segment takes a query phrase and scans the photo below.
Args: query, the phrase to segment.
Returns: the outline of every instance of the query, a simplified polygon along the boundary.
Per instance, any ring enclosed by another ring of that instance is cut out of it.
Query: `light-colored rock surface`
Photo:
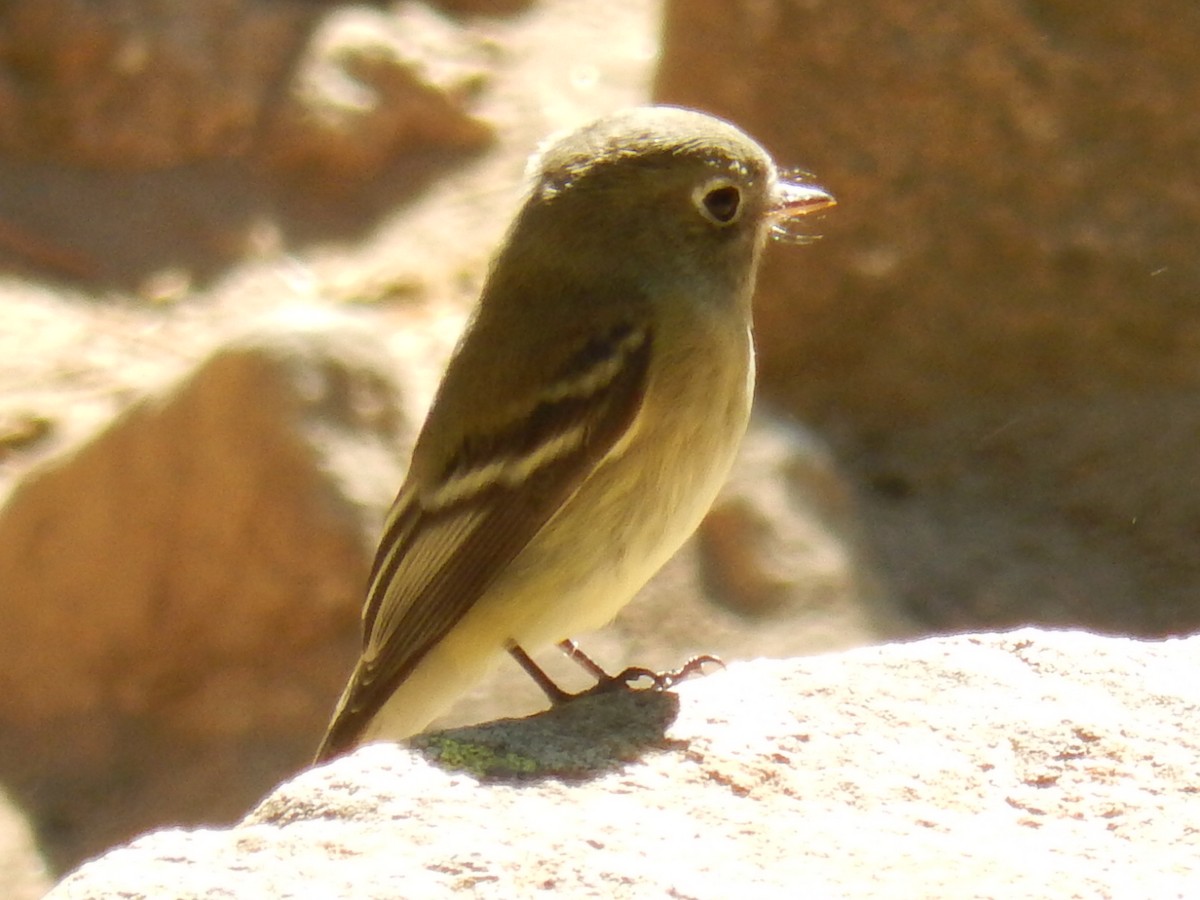
[[[424,753],[489,775],[450,771],[410,750],[380,744],[296,777],[231,830],[168,831],[144,837],[72,873],[49,897],[64,900],[124,892],[147,897],[290,896],[360,897],[529,896],[544,891],[575,897],[1066,897],[1183,898],[1200,893],[1200,743],[1193,722],[1200,699],[1199,638],[1154,644],[1083,634],[1026,630],[1004,635],[964,636],[873,648],[806,660],[742,664],[680,688],[677,718],[670,695],[619,695],[589,699],[548,716],[426,738]]]
[[[0,790],[0,895],[8,900],[38,900],[54,885],[46,864],[39,852],[35,837],[29,824],[21,812],[4,792]]]

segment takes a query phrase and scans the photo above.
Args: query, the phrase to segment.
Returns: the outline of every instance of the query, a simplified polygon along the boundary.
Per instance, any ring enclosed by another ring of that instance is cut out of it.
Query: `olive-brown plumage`
[[[402,739],[423,729],[513,646],[531,650],[607,623],[694,530],[726,476],[748,420],[753,388],[750,306],[759,254],[776,222],[832,205],[832,198],[816,187],[784,183],[764,150],[732,125],[701,113],[649,106],[612,114],[553,142],[533,160],[529,193],[495,259],[474,314],[455,350],[414,449],[410,470],[389,514],[368,587],[362,653],[317,756],[320,761],[370,739]]]

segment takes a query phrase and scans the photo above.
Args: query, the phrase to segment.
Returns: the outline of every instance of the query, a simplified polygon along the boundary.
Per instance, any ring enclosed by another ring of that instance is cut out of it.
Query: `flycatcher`
[[[529,192],[491,267],[479,301],[450,362],[416,443],[407,477],[391,508],[373,566],[363,613],[364,647],[316,758],[323,761],[365,741],[402,739],[421,731],[508,652],[529,668],[528,651],[559,642],[580,659],[569,636],[605,625],[696,529],[725,479],[747,424],[754,384],[751,302],[759,256],[771,232],[786,232],[787,220],[832,206],[835,200],[819,187],[782,181],[768,153],[724,120],[678,108],[646,107],[615,113],[552,142],[531,160]],[[538,679],[554,700],[566,695]]]

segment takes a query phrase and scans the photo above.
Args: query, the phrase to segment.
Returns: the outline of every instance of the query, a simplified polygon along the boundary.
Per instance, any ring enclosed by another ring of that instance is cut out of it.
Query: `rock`
[[[464,16],[472,15],[495,16],[511,15],[525,10],[534,5],[534,0],[431,0],[431,4],[444,10],[449,14]]]
[[[789,614],[796,620],[788,630],[795,636],[804,617],[827,616],[831,621],[824,638],[810,647],[790,646],[777,655],[792,656],[811,649],[840,649],[908,634],[912,623],[902,623],[894,610],[875,604],[877,589],[869,558],[861,550],[861,515],[850,485],[823,440],[794,421],[789,422],[759,405],[731,476],[698,532],[700,562],[711,599],[746,619],[774,621],[773,631]]]
[[[249,157],[352,182],[374,175],[383,164],[416,145],[474,149],[490,138],[490,128],[466,113],[465,103],[485,80],[481,56],[456,27],[415,4],[402,4],[386,14],[366,7],[229,0],[204,4],[116,0],[99,9],[67,0],[8,3],[0,19],[0,153],[24,159],[122,171],[174,167],[204,161]]]
[[[39,853],[36,840],[29,824],[21,813],[11,802],[4,792],[0,789],[0,895],[11,900],[37,900],[45,895],[53,884],[44,861]]]
[[[1197,639],[1150,644],[1078,633],[1048,633],[1030,629],[1006,635],[963,636],[871,648],[802,661],[751,662],[679,688],[677,694],[614,694],[590,698],[538,718],[426,736],[415,750],[382,743],[298,775],[231,829],[171,830],[145,836],[73,872],[49,894],[53,900],[125,894],[190,898],[229,896],[524,896],[547,890],[574,897],[895,896],[896,886],[920,896],[1192,896],[1200,885],[1200,809],[1193,784],[1200,748],[1189,719],[1200,698]]]
[[[177,166],[202,160],[243,155],[252,145],[264,111],[318,11],[311,5],[230,0],[201,4],[144,0],[112,0],[100,6],[64,0],[7,3],[0,15],[0,108],[7,112],[0,127],[0,148],[6,156],[120,170]]]
[[[822,435],[855,488],[884,591],[931,629],[994,627],[1021,622],[1082,623],[1113,631],[1159,635],[1200,629],[1194,525],[1200,518],[1200,472],[1190,437],[1197,427],[1200,266],[1200,203],[1192,151],[1200,142],[1199,6],[1184,0],[1157,6],[980,0],[935,9],[921,2],[834,4],[797,0],[668,2],[656,98],[725,114],[762,139],[784,166],[810,167],[839,198],[839,207],[809,228],[826,236],[817,246],[769,251],[756,304],[763,391]]]
[[[491,127],[468,113],[468,103],[487,80],[478,48],[459,28],[417,3],[406,3],[386,13],[363,7],[350,7],[330,12],[312,35],[289,81],[287,93],[269,121],[261,152],[269,165],[341,184],[364,180],[406,151],[434,145],[445,150],[476,150],[492,140]]]
[[[0,724],[0,775],[43,828],[52,822],[59,861],[72,861],[159,821],[219,821],[310,757],[357,649],[360,597],[382,512],[400,480],[410,437],[383,345],[367,327],[328,316],[296,313],[216,352],[184,382],[131,408],[100,435],[25,478],[0,513]]]

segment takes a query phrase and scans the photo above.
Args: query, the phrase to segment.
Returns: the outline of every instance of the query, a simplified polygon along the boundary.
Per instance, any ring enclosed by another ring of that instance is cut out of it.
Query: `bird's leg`
[[[578,697],[594,695],[618,689],[632,689],[635,682],[644,679],[651,681],[650,690],[667,690],[695,674],[703,674],[704,666],[711,663],[723,668],[725,664],[718,658],[711,655],[696,656],[688,660],[679,668],[673,671],[661,673],[643,667],[633,666],[626,668],[616,675],[610,675],[584,652],[572,640],[563,640],[558,645],[563,652],[587,671],[598,682],[593,688],[574,694],[565,691],[550,678],[519,645],[510,642],[507,647],[508,652],[547,696],[552,705],[560,705]]]
[[[572,660],[577,663],[594,678],[599,682],[609,682],[615,680],[602,667],[593,660],[572,640],[567,639],[559,642],[558,647]]]
[[[542,691],[546,694],[552,705],[560,705],[570,700],[575,696],[561,689],[532,659],[519,645],[510,642],[507,648],[509,653],[534,681]]]
[[[632,688],[633,683],[644,678],[651,681],[651,688],[655,690],[666,690],[696,674],[702,674],[705,664],[712,663],[724,669],[724,664],[718,657],[711,655],[702,655],[691,658],[676,670],[667,672],[655,672],[644,667],[632,666],[625,669],[616,675],[610,675],[580,649],[574,641],[568,639],[559,642],[560,649],[570,658],[576,662],[597,680],[597,685],[584,694],[597,693],[619,687]]]

